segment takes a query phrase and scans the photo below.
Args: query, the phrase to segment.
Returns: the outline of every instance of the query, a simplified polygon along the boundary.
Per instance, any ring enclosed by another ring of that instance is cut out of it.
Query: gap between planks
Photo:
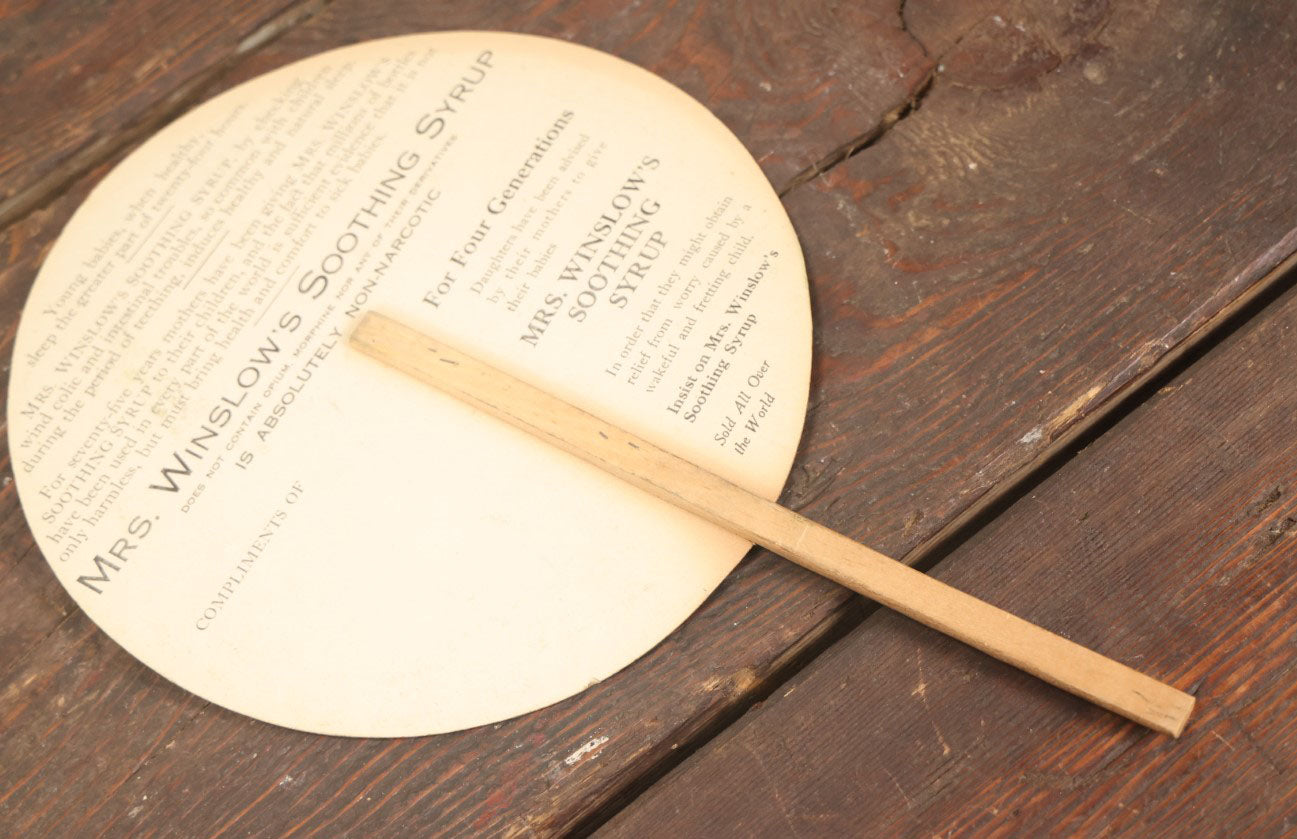
[[[1297,288],[1297,248],[1293,248],[1282,261],[1150,365],[1123,384],[1118,384],[1105,400],[1046,446],[1030,461],[996,483],[945,526],[900,559],[929,574],[987,524],[1034,489],[1078,453],[1113,428],[1230,335],[1236,332],[1292,288]],[[652,751],[640,772],[627,772],[627,782],[612,790],[587,813],[576,818],[564,834],[575,839],[591,836],[624,808],[751,710],[793,680],[804,668],[860,626],[882,606],[858,595],[793,645],[773,663],[768,674],[756,680],[747,691],[728,696],[729,702],[689,727],[689,735],[673,739],[673,746]]]

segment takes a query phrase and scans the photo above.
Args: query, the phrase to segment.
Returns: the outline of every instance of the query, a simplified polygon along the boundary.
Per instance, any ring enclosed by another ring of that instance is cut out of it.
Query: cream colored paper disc
[[[749,545],[379,365],[345,345],[358,314],[373,307],[426,330],[774,499],[792,464],[806,406],[812,333],[804,268],[795,235],[773,191],[741,144],[706,109],[666,82],[621,60],[567,43],[504,33],[439,33],[368,42],[306,59],[228,91],[165,128],[108,175],[71,220],[37,278],[17,336],[8,411],[13,464],[23,510],[52,569],[84,611],[123,647],[176,684],[225,707],[281,726],[340,735],[395,736],[445,732],[508,718],[570,696],[632,662],[680,625],[737,563]]]

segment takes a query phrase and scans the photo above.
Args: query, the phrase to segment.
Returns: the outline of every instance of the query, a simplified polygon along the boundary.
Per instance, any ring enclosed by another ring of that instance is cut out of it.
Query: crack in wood
[[[936,74],[935,63],[927,72],[914,93],[902,103],[886,113],[878,123],[869,130],[834,149],[792,177],[786,185],[777,192],[781,199],[795,188],[818,177],[876,143],[900,122],[914,113],[931,90]]]
[[[934,58],[929,49],[910,29],[905,16],[906,0],[899,0],[897,10],[898,28],[911,39],[929,61],[929,67],[911,95],[884,115],[876,125],[829,152],[793,176],[784,187],[776,191],[781,199],[795,188],[818,177],[877,143],[901,122],[916,112],[924,100],[931,92],[945,56],[958,47],[963,39],[975,26],[970,27],[953,40],[948,49]]]

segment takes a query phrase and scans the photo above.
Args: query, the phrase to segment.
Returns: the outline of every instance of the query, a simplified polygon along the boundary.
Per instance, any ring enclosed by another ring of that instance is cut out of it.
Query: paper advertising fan
[[[270,723],[331,735],[406,736],[450,731],[505,719],[568,697],[631,663],[679,625],[757,542],[1006,660],[1160,730],[1179,733],[1192,698],[923,576],[773,504],[792,465],[807,405],[812,333],[805,269],[793,229],[768,181],[737,139],[702,106],[658,77],[616,58],[564,42],[507,33],[451,32],[359,43],[298,62],[229,90],[166,127],[106,175],[68,224],[37,277],[17,334],[9,398],[10,439],[19,497],[40,549],[71,596],[112,638],[158,673],[212,702]]]

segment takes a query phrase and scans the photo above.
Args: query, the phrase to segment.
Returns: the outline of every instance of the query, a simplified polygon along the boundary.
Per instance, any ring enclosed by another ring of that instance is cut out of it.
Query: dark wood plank
[[[653,69],[704,100],[756,150],[776,186],[788,184],[798,172],[826,164],[915,96],[934,68],[919,44],[900,29],[900,16],[891,0],[872,0],[835,11],[824,3],[766,4],[756,10],[720,9],[700,3],[632,8],[605,0],[558,3],[381,3],[332,13],[293,45],[254,60],[256,52],[327,5],[317,0],[235,0],[189,5],[156,0],[133,0],[124,3],[20,4],[0,8],[0,97],[11,141],[0,152],[0,227],[32,210],[123,147],[144,137],[189,105],[230,82],[222,77],[232,69],[238,81],[302,55],[358,40],[425,30],[484,27],[534,32],[600,46]],[[808,36],[794,49],[781,49],[790,32]]]
[[[20,508],[13,476],[7,432],[0,441],[0,550],[0,681],[7,677],[13,668],[68,615],[77,608],[45,563]],[[33,278],[56,235],[75,209],[75,201],[65,198],[46,209],[36,211],[0,231],[0,324],[0,353],[6,361],[0,369],[0,389],[4,389],[3,405],[7,405],[9,372],[19,313]],[[7,426],[7,413],[0,415],[0,426]],[[83,184],[77,194],[83,196],[87,187]],[[94,174],[101,178],[106,169]]]
[[[1187,340],[1297,246],[1297,190],[1289,173],[1297,162],[1297,92],[1289,62],[1278,59],[1297,32],[1297,14],[1288,8],[1230,14],[1201,0],[1179,0],[1156,9],[1121,8],[1108,17],[1087,16],[1079,37],[1071,16],[1052,3],[1019,4],[984,19],[956,41],[921,108],[869,149],[788,197],[786,202],[809,255],[817,329],[815,401],[806,436],[817,458],[802,458],[788,497],[799,502],[816,495],[828,523],[851,530],[898,556],[965,517],[977,500],[1011,477]],[[1057,62],[1037,58],[1045,50],[1056,50]],[[906,14],[918,14],[924,3],[910,2]],[[1076,2],[1077,18],[1095,4]]]
[[[845,165],[789,193],[788,204],[808,252],[818,324],[815,406],[786,500],[895,554],[912,553],[1038,460],[1056,440],[1127,390],[1168,352],[1191,339],[1290,250],[1297,185],[1283,179],[1297,148],[1289,131],[1273,129],[1273,86],[1293,73],[1276,50],[1288,19],[1220,21],[1204,35],[1181,38],[1135,8],[1111,19],[1040,15],[1016,25],[950,38],[953,61],[918,110]],[[0,794],[44,815],[27,825],[30,835],[59,834],[87,809],[103,814],[92,825],[102,834],[487,835],[551,834],[583,821],[699,731],[715,722],[854,608],[844,592],[764,554],[755,554],[691,620],[637,664],[587,692],[535,715],[455,735],[398,741],[342,740],[297,734],[245,720],[145,680],[120,707],[149,703],[149,714],[112,718],[142,738],[101,753],[102,729],[83,706],[65,713],[48,681],[22,682],[34,674],[73,671],[107,682],[136,666],[124,654],[45,642],[29,651],[0,694],[0,714],[16,731],[66,734],[39,774],[30,749],[0,754]],[[563,4],[536,17],[539,31],[565,20],[557,31],[627,56],[659,37],[729,45],[726,22],[742,33],[766,12],[725,10],[721,23],[666,25],[679,7],[627,11],[640,28],[585,17]],[[334,6],[231,72],[231,80],[291,55],[429,20],[422,6]],[[780,37],[774,58],[812,48],[813,36],[793,29]],[[1204,96],[1207,77],[1224,68],[1240,89]],[[1024,34],[1056,51],[1056,63],[1017,48]],[[887,74],[862,64],[840,94]],[[736,62],[736,76],[770,79],[769,67]],[[866,113],[846,135],[868,136],[879,115]],[[1138,109],[1121,131],[1112,130],[1113,115],[1132,102]],[[777,104],[761,98],[752,109],[778,126]],[[150,748],[144,733],[166,729],[162,747]],[[42,563],[21,563],[13,573],[45,574]],[[807,102],[805,89],[791,92],[791,115]],[[1182,10],[1204,22],[1210,10],[1191,3]],[[714,3],[682,8],[706,20]],[[124,782],[115,774],[122,764],[135,768]],[[0,801],[0,825],[15,817]],[[1229,130],[1227,150],[1212,140]],[[73,614],[54,637],[77,626]],[[442,19],[467,25],[452,9]]]
[[[818,836],[1290,836],[1297,827],[1297,790],[1290,778],[1297,761],[1297,645],[1297,492],[1297,391],[1289,362],[1297,352],[1297,291],[1290,291],[937,566],[936,575],[1109,654],[1197,691],[1197,712],[1181,740],[1151,734],[890,613],[878,612],[773,697],[624,811],[599,835]]]
[[[298,21],[312,6],[304,0],[228,0],[188,4],[154,0],[122,2],[8,3],[0,7],[0,110],[5,116],[5,142],[0,147],[0,226],[35,208],[69,181],[120,149],[124,139],[152,129],[186,99],[194,97],[230,60],[256,49]]]
[[[707,105],[747,146],[779,192],[806,171],[825,166],[903,111],[927,84],[935,65],[920,43],[904,31],[895,0],[858,0],[847,5],[819,0],[719,4],[696,0],[674,3],[627,4],[616,0],[568,0],[520,3],[498,0],[468,4],[385,0],[381,3],[338,2],[239,66],[230,79],[248,78],[293,59],[351,42],[426,30],[495,29],[525,32],[572,41],[607,51],[661,75]]]

